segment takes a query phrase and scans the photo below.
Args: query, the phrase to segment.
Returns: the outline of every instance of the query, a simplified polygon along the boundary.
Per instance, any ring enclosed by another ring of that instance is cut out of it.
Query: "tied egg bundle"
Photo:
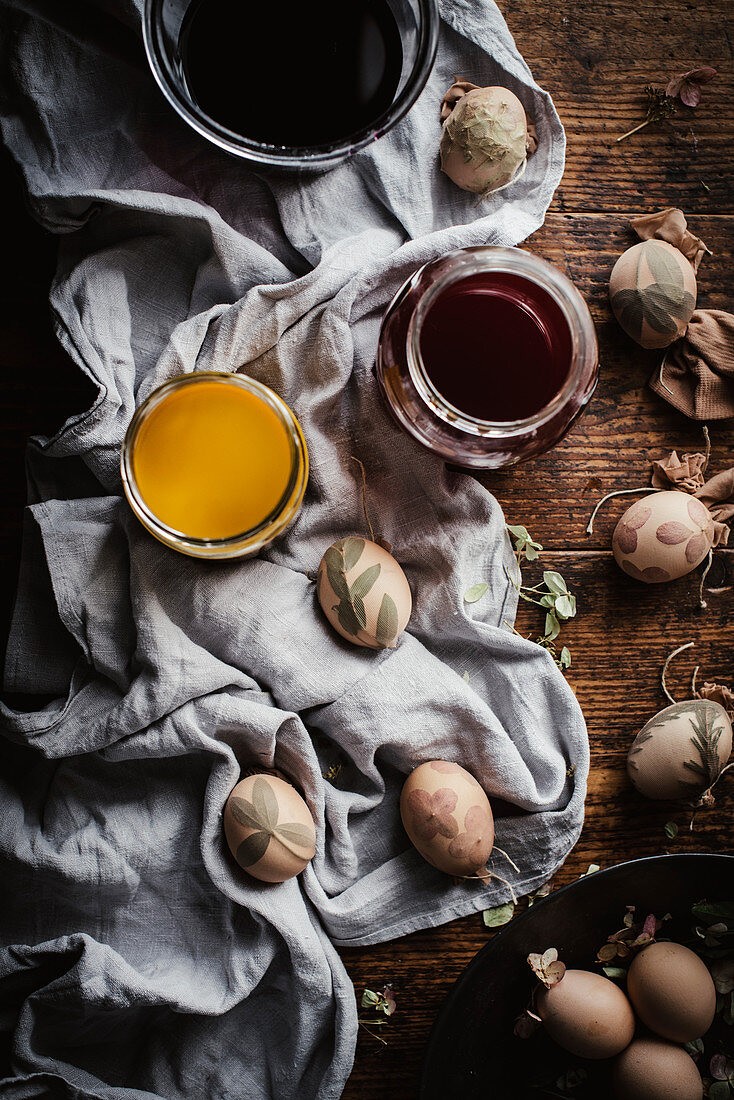
[[[441,112],[442,130],[440,145],[441,168],[460,188],[479,195],[479,201],[517,181],[524,174],[528,157],[537,147],[535,128],[528,120],[521,102],[514,93],[503,87],[480,87],[468,81],[457,79],[444,96]]]
[[[611,273],[609,288],[612,311],[624,331],[646,349],[667,349],[650,385],[653,390],[684,414],[696,420],[725,419],[734,416],[734,315],[721,310],[697,309],[697,272],[702,259],[709,250],[703,241],[689,232],[683,210],[668,208],[655,213],[631,219],[630,226],[641,239],[618,259]]]

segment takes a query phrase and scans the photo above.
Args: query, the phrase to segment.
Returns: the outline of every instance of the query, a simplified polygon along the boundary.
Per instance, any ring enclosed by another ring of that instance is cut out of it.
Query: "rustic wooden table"
[[[593,505],[604,491],[648,484],[651,460],[673,450],[702,450],[701,429],[649,392],[645,383],[658,362],[656,353],[642,351],[621,333],[609,311],[606,282],[616,257],[634,240],[628,229],[628,216],[673,205],[684,208],[691,228],[713,249],[699,271],[699,306],[730,309],[734,306],[734,73],[732,43],[734,9],[727,0],[545,0],[499,0],[520,49],[540,83],[552,93],[569,137],[566,172],[544,225],[524,246],[563,268],[586,297],[597,325],[601,352],[601,381],[586,416],[553,452],[509,472],[483,478],[504,507],[508,522],[524,524],[546,549],[528,578],[548,567],[561,570],[578,598],[578,618],[563,628],[562,639],[574,659],[568,677],[587,718],[592,754],[586,824],[581,839],[554,881],[556,887],[576,879],[592,862],[604,865],[663,852],[732,851],[733,781],[722,791],[715,807],[699,815],[693,833],[681,808],[643,801],[628,786],[624,764],[631,738],[665,701],[659,682],[662,663],[672,648],[691,640],[697,644],[678,659],[668,681],[676,694],[685,693],[695,663],[704,677],[734,685],[730,616],[734,602],[734,550],[718,551],[709,577],[706,612],[696,606],[700,571],[669,586],[641,586],[618,571],[609,550],[612,527],[628,501],[612,501],[599,516],[592,538],[584,532]],[[13,276],[0,305],[0,361],[3,365],[0,452],[4,477],[0,492],[0,563],[2,567],[2,625],[7,624],[15,588],[24,497],[23,448],[27,434],[54,431],[68,414],[87,406],[92,393],[54,341],[47,319],[46,296],[55,245],[25,215],[18,178],[6,156],[1,167],[9,191],[6,223],[23,229],[6,245],[5,270]],[[358,993],[392,982],[399,1009],[382,1031],[386,1045],[361,1030],[354,1070],[344,1100],[415,1097],[421,1059],[432,1021],[452,983],[489,936],[478,915],[381,945],[341,951]],[[706,63],[720,70],[696,110],[681,108],[671,122],[651,125],[619,144],[614,139],[645,118],[645,84],[664,85],[671,75]],[[713,423],[711,472],[734,464],[734,427]],[[523,631],[540,632],[540,612],[523,606],[518,624]],[[663,826],[672,819],[680,828],[677,838],[667,839]]]

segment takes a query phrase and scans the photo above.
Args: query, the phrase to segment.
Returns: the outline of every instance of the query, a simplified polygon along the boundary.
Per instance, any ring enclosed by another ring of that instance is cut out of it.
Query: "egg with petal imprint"
[[[494,820],[487,795],[474,777],[458,764],[440,759],[420,764],[407,778],[401,791],[400,808],[402,821],[410,840],[424,859],[439,870],[454,877],[472,877],[483,874],[494,845]]]
[[[634,787],[647,798],[668,800],[679,799],[695,799],[715,783],[732,750],[732,724],[725,709],[714,700],[698,698],[679,702],[665,708],[648,721],[635,739],[628,753],[627,764],[628,775]]]
[[[395,648],[400,635],[407,625],[412,609],[411,591],[405,574],[395,558],[382,546],[360,537],[353,536],[339,540],[327,549],[319,565],[317,580],[317,598],[330,624],[342,637],[359,646],[375,649]]]
[[[711,514],[702,502],[686,493],[675,491],[657,491],[630,506],[621,517],[613,533],[612,546],[614,557],[621,569],[635,579],[648,583],[662,583],[676,579],[690,572],[706,558],[714,542],[714,522]]]
[[[223,823],[226,840],[237,863],[251,875],[265,882],[280,883],[300,873],[314,856],[316,835],[313,818],[304,800],[291,784],[271,773],[257,773],[246,776],[233,788],[224,807]]]

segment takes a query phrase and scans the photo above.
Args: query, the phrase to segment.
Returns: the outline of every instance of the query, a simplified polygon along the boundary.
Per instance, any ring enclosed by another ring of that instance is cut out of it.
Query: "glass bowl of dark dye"
[[[550,449],[563,438],[587,406],[598,381],[598,347],[593,321],[580,292],[560,269],[521,248],[476,246],[452,251],[418,269],[399,290],[383,316],[376,356],[376,374],[388,406],[398,424],[427,448],[459,467],[486,469],[504,468]]]
[[[438,0],[315,0],[310,4],[289,0],[255,6],[233,0],[146,0],[143,19],[144,42],[150,67],[164,95],[185,122],[211,143],[262,168],[319,171],[330,169],[391,130],[406,114],[425,86],[435,59],[439,30]]]
[[[699,901],[730,902],[734,899],[734,855],[689,852],[636,859],[587,875],[535,903],[503,928],[472,959],[450,991],[433,1024],[422,1063],[419,1100],[446,1100],[457,1096],[465,1100],[541,1100],[542,1096],[557,1094],[553,1081],[572,1068],[584,1068],[588,1075],[586,1082],[572,1091],[576,1100],[606,1100],[611,1099],[609,1061],[583,1061],[555,1045],[541,1028],[526,1040],[514,1036],[515,1019],[526,1009],[534,980],[526,960],[528,955],[554,946],[567,966],[601,972],[595,961],[597,951],[608,935],[622,927],[627,905],[636,906],[635,918],[670,913],[673,920],[665,923],[665,938],[688,943],[695,940],[691,910]],[[721,1019],[718,1015],[707,1037],[715,1044]]]

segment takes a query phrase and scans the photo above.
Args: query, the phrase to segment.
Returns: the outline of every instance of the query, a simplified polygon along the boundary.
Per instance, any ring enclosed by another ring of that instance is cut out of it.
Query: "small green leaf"
[[[251,802],[238,796],[230,798],[228,804],[233,817],[241,824],[249,828],[256,829],[263,829],[264,823],[260,818],[256,809]]]
[[[338,619],[341,626],[349,635],[354,636],[358,635],[360,628],[360,624],[358,620],[354,609],[350,603],[345,599],[340,602],[337,609]]]
[[[622,979],[626,977],[627,973],[625,968],[614,966],[603,966],[603,971],[606,976],[611,979]]]
[[[543,572],[543,579],[549,591],[558,595],[563,595],[568,593],[568,589],[566,583],[561,574],[555,571],[547,571]]]
[[[545,636],[551,641],[555,639],[560,632],[560,625],[554,611],[549,611],[546,616],[545,625]]]
[[[521,540],[530,540],[529,534],[526,528],[521,525],[507,525],[507,529],[512,535]]]
[[[570,651],[567,646],[563,646],[560,654],[559,661],[561,668],[571,668],[571,655]]]
[[[356,578],[352,584],[350,590],[350,594],[352,599],[356,597],[363,599],[370,591],[381,572],[381,565],[377,563],[367,569]]]
[[[575,612],[575,607],[571,597],[567,595],[562,595],[557,598],[555,602],[555,610],[558,617],[564,620],[574,617]]]
[[[554,608],[556,601],[557,597],[552,593],[548,593],[541,597],[540,604],[542,606],[549,610]]]
[[[237,849],[236,856],[236,860],[241,866],[246,868],[251,866],[260,860],[267,850],[271,837],[269,832],[263,831],[253,833],[241,842]]]
[[[579,877],[584,877],[591,874],[598,872],[601,866],[593,863],[589,865],[589,866],[586,872],[585,872]]]
[[[361,556],[365,546],[365,540],[360,538],[348,537],[343,542],[343,547],[344,567],[346,572],[352,569],[356,564]]]
[[[511,902],[483,911],[483,921],[486,927],[493,928],[502,926],[508,923],[512,918],[514,914],[515,906],[513,902]]]
[[[352,591],[350,594],[351,597],[350,602],[357,621],[361,629],[366,629],[366,610],[362,599]]]
[[[684,286],[683,274],[679,265],[663,244],[647,240],[642,250],[650,271],[657,283],[669,283],[681,288]]]
[[[670,821],[665,824],[664,828],[664,832],[666,836],[670,839],[674,839],[678,834],[678,825],[674,822]]]
[[[528,561],[535,561],[538,557],[538,551],[543,549],[541,545],[540,547],[529,541],[524,548],[525,554]]]
[[[374,1007],[380,1003],[380,996],[376,993],[368,989],[364,989],[361,1000],[361,1007],[366,1008]]]
[[[376,640],[384,649],[394,645],[398,631],[398,612],[395,603],[388,593],[384,593],[376,625]]]
[[[464,602],[471,604],[476,602],[483,597],[488,590],[489,586],[486,582],[478,582],[467,589],[463,596]]]

